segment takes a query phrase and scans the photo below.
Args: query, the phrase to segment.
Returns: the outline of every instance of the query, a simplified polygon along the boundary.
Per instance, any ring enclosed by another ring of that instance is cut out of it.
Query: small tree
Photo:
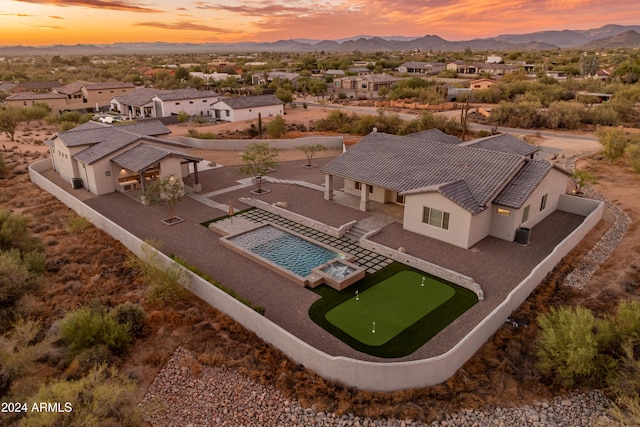
[[[316,166],[311,163],[314,155],[318,152],[323,151],[327,151],[327,147],[321,144],[307,144],[296,147],[296,149],[302,150],[307,158],[308,162],[306,167],[310,168]]]
[[[151,199],[151,194],[157,192],[159,195],[158,203],[167,205],[169,216],[167,220],[168,224],[174,222],[175,218],[175,208],[178,202],[184,198],[185,194],[184,185],[183,181],[172,174],[171,175],[160,178],[156,184],[148,187],[146,195]]]
[[[241,159],[243,164],[240,169],[240,173],[241,173],[253,176],[257,186],[256,193],[261,193],[265,191],[262,188],[262,176],[277,166],[278,149],[270,147],[268,143],[255,143],[248,146],[246,150],[241,155]]]
[[[24,120],[24,113],[18,108],[9,106],[9,107],[0,108],[0,131],[4,132],[8,136],[12,142],[15,140],[15,133],[17,129],[19,123]]]
[[[569,177],[575,189],[576,194],[581,194],[584,187],[590,184],[598,182],[595,175],[585,170],[577,170]]]
[[[270,138],[278,138],[284,135],[287,131],[287,126],[285,120],[279,115],[278,115],[266,125],[266,131]]]

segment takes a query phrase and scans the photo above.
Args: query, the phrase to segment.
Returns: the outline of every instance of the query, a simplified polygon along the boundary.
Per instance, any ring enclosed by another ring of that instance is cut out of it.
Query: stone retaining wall
[[[601,202],[578,228],[566,238],[508,296],[502,303],[450,350],[439,356],[426,359],[406,362],[373,362],[329,355],[311,346],[198,276],[185,269],[190,281],[186,288],[213,307],[229,315],[240,324],[256,333],[259,337],[279,349],[290,358],[330,380],[363,390],[382,391],[391,391],[423,387],[442,383],[452,376],[504,323],[505,319],[522,303],[554,267],[589,231],[601,219],[603,207]],[[143,241],[77,199],[42,176],[40,172],[51,168],[50,158],[33,163],[28,169],[33,182],[56,197],[69,207],[120,242],[138,256],[142,256]],[[158,259],[167,265],[175,262],[158,251]]]
[[[375,230],[364,235],[359,241],[359,245],[364,248],[380,254],[396,261],[416,268],[432,275],[468,289],[476,293],[480,301],[484,301],[484,294],[482,289],[479,284],[475,282],[473,278],[432,263],[373,241],[367,239],[380,231]]]

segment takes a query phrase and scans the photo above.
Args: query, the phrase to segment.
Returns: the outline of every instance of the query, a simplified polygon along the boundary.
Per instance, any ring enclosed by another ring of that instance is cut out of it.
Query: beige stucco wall
[[[215,117],[215,110],[220,110],[219,117],[220,120],[233,122],[247,120],[257,119],[259,113],[264,118],[280,115],[284,115],[284,105],[277,105],[257,107],[243,109],[233,110],[223,103],[217,103],[214,108],[211,108],[211,115]],[[225,111],[230,110],[230,116],[227,117]]]
[[[96,102],[100,105],[109,105],[110,99],[114,97],[119,96],[125,95],[134,91],[135,87],[128,88],[98,89],[87,90],[84,86],[82,89],[83,96],[87,99],[88,108],[92,108]]]
[[[373,191],[369,193],[369,200],[380,203],[384,203],[388,202],[386,195],[387,190],[377,187],[373,187]],[[361,189],[356,189],[355,185],[356,181],[345,179],[344,182],[344,192],[358,197],[359,199],[361,196]]]
[[[177,115],[179,112],[184,111],[190,115],[210,115],[210,105],[218,101],[220,97],[206,97],[200,98],[164,101],[161,100],[156,96],[153,101],[162,103],[162,115],[164,116]],[[157,116],[159,116],[161,111],[156,111]]]
[[[493,215],[490,234],[495,237],[510,241],[514,240],[517,229],[522,226],[523,227],[531,228],[537,224],[558,208],[558,201],[561,195],[565,194],[567,185],[567,175],[556,169],[551,169],[520,209],[516,209],[492,204],[491,209]],[[525,206],[530,206],[528,218],[526,222],[522,222],[523,213]],[[508,217],[497,213],[498,208],[509,210],[510,214]],[[543,195],[547,195],[547,202],[544,210],[540,210],[541,203]]]
[[[65,98],[47,98],[45,99],[25,99],[7,100],[6,103],[7,105],[19,107],[30,107],[37,103],[46,104],[50,106],[53,111],[56,111],[65,107],[67,102]]]
[[[487,215],[475,218],[467,211],[438,193],[406,194],[403,224],[404,229],[461,247],[466,249],[475,243],[478,235],[483,233],[485,229],[488,233]],[[449,230],[423,223],[423,207],[433,208],[449,213]]]

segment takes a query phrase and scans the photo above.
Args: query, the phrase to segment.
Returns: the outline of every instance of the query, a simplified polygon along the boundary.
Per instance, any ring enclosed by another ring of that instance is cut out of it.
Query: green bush
[[[4,157],[2,153],[0,153],[0,177],[7,169],[6,163]]]
[[[591,382],[597,377],[599,372],[604,374],[604,356],[601,354],[596,329],[597,323],[595,318],[589,310],[583,307],[563,307],[561,308],[552,308],[548,314],[538,317],[538,322],[541,328],[537,354],[537,366],[543,375],[562,385],[569,387],[581,382]]]
[[[287,128],[286,121],[279,115],[278,115],[266,125],[266,131],[270,138],[279,138],[283,136],[287,132]]]
[[[5,322],[11,318],[10,314],[15,303],[25,294],[35,289],[40,282],[40,276],[33,273],[29,270],[29,266],[21,259],[20,252],[16,249],[0,252],[0,310],[2,310],[2,320],[0,328],[8,326]]]
[[[28,217],[18,214],[9,212],[8,210],[0,209],[0,251],[16,248],[22,253],[41,248],[38,240],[32,237],[27,227],[29,221]]]
[[[30,411],[20,421],[20,425],[32,427],[57,426],[137,425],[141,420],[130,402],[132,398],[131,394],[135,388],[135,383],[124,375],[118,373],[116,368],[101,365],[93,369],[86,375],[76,381],[70,380],[64,380],[52,381],[42,387],[32,396],[27,401],[32,402],[60,402],[61,406],[60,411]]]
[[[115,317],[106,312],[100,311],[94,311],[87,307],[82,307],[66,314],[60,325],[60,332],[61,336],[67,345],[71,355],[74,356],[85,349],[103,345],[115,354],[121,354],[133,343],[134,338],[129,325],[118,323]]]
[[[111,310],[111,314],[119,324],[128,325],[131,332],[137,339],[144,334],[144,330],[146,323],[146,316],[144,311],[140,305],[129,302],[126,302],[117,306]]]
[[[640,146],[639,142],[634,144],[630,144],[625,151],[631,165],[636,172],[640,173]]]
[[[623,155],[628,144],[629,140],[624,130],[615,128],[617,129],[604,129],[597,132],[598,139],[603,148],[602,154],[611,162],[616,160]]]
[[[68,229],[71,234],[80,234],[90,227],[92,224],[89,220],[84,217],[73,214],[68,215],[66,220]]]

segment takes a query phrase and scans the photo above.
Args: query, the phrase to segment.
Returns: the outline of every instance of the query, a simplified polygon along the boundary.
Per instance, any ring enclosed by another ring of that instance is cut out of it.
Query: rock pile
[[[428,425],[414,420],[372,419],[350,414],[339,416],[334,413],[320,412],[310,408],[306,409],[284,397],[275,387],[258,383],[227,367],[210,367],[199,364],[191,353],[179,347],[170,360],[157,376],[141,404],[146,421],[156,427],[200,427],[204,426],[257,427],[307,427],[311,426],[326,427],[356,426],[361,427],[415,427]],[[447,427],[460,426],[535,426],[545,426],[582,427],[596,424],[602,420],[610,403],[599,391],[555,399],[551,402],[538,402],[518,408],[498,408],[491,410],[467,410],[459,413],[443,415],[440,421],[432,422],[431,426]]]

